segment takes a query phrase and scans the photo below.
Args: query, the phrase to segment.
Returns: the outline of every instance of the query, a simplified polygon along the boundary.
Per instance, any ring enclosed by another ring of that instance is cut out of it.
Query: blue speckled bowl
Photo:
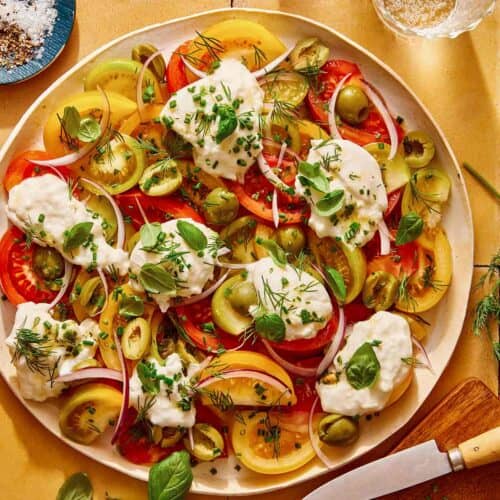
[[[17,83],[28,79],[38,74],[51,64],[60,54],[67,42],[73,27],[75,15],[75,0],[56,0],[55,5],[58,13],[53,30],[51,35],[45,39],[43,53],[41,59],[34,59],[23,65],[9,70],[0,67],[0,85]]]

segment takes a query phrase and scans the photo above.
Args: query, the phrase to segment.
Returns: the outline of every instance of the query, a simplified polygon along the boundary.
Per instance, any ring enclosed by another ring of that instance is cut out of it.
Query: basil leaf
[[[77,134],[78,139],[83,142],[94,142],[100,137],[101,133],[101,127],[99,123],[95,119],[91,118],[85,118],[81,120]]]
[[[324,269],[328,284],[329,284],[335,296],[339,302],[343,303],[346,299],[347,291],[343,276],[341,273],[334,268],[327,266]]]
[[[218,129],[215,138],[217,144],[221,143],[222,141],[233,133],[237,126],[238,121],[237,118],[236,113],[232,106],[226,105],[219,105],[217,109],[217,114],[219,118]]]
[[[157,376],[157,372],[154,364],[143,360],[137,364],[136,368],[137,374],[142,385],[142,390],[150,394],[158,394],[160,391],[160,380]]]
[[[76,224],[64,234],[63,251],[69,251],[78,247],[87,242],[90,236],[93,223],[91,222],[82,222]]]
[[[255,319],[255,328],[258,334],[267,339],[272,341],[279,342],[284,340],[285,336],[286,326],[282,318],[278,314],[274,313],[265,313]]]
[[[354,389],[359,390],[373,385],[380,371],[380,364],[371,343],[365,341],[355,352],[352,357],[346,365],[346,376],[349,383]]]
[[[151,250],[157,245],[159,236],[162,231],[160,223],[156,222],[154,223],[146,223],[141,226],[140,231],[140,239],[144,250]]]
[[[146,291],[152,294],[158,294],[173,291],[176,289],[176,284],[173,277],[162,265],[147,263],[141,267],[139,274],[139,282]]]
[[[148,500],[182,500],[190,488],[193,478],[190,462],[189,454],[185,450],[175,452],[162,461],[153,465],[150,469],[149,473],[148,488]]]
[[[81,119],[80,115],[76,107],[72,106],[65,107],[63,112],[63,116],[61,120],[61,124],[65,132],[73,139],[77,138],[80,127],[80,123]]]
[[[278,266],[282,268],[286,267],[287,261],[286,254],[284,250],[273,240],[269,239],[265,239],[258,237],[256,239],[256,243],[264,247],[269,253],[274,263]]]
[[[405,244],[415,240],[419,237],[422,232],[424,224],[422,219],[417,213],[413,212],[409,212],[401,218],[399,224],[397,234],[395,239],[395,243],[397,246]]]
[[[191,249],[198,251],[202,251],[207,247],[208,243],[207,238],[203,232],[199,228],[192,224],[186,221],[182,220],[177,220],[177,229],[180,235]]]
[[[93,496],[93,487],[86,473],[78,472],[68,477],[59,490],[57,494],[56,500],[92,500]]]
[[[143,315],[144,311],[144,304],[143,300],[139,297],[135,295],[127,296],[129,295],[123,295],[120,302],[119,309],[119,315],[128,319],[138,317]]]
[[[299,180],[302,185],[312,187],[316,190],[323,193],[327,193],[329,190],[329,182],[324,173],[321,169],[319,163],[312,164],[304,161],[299,163],[298,169],[299,173]]]
[[[328,193],[317,202],[314,207],[314,210],[318,215],[328,217],[332,215],[341,210],[344,204],[344,190],[340,189]]]

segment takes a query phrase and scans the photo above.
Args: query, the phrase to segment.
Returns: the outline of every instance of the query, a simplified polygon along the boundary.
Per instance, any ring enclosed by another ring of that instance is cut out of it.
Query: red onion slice
[[[232,270],[236,270],[247,269],[250,267],[252,267],[253,263],[233,263],[223,262],[217,259],[216,258],[215,264],[220,267]]]
[[[319,439],[313,428],[313,423],[314,411],[316,407],[319,400],[317,396],[310,410],[308,424],[309,438],[314,451],[323,464],[329,469],[333,468],[335,464],[322,452],[321,447],[319,443]]]
[[[71,279],[72,271],[73,267],[71,263],[64,259],[64,266],[65,264],[64,274],[62,278],[62,283],[61,287],[56,296],[49,305],[49,310],[56,306],[65,294],[68,288]]]
[[[175,303],[174,306],[184,306],[196,303],[200,301],[214,293],[225,280],[229,273],[228,269],[214,284],[205,290],[200,294],[194,297],[190,297],[183,300]]]
[[[286,185],[273,171],[264,157],[262,153],[257,157],[257,161],[260,171],[273,186],[281,191],[286,192],[290,191],[290,186]]]
[[[261,339],[263,344],[271,357],[282,367],[289,372],[299,376],[306,377],[311,377],[316,376],[316,368],[311,368],[301,367],[293,364],[289,362],[280,356],[272,347],[269,342],[265,339]]]
[[[288,148],[287,147],[287,143],[285,142],[284,141],[281,145],[277,161],[276,169],[277,168],[279,169],[281,165],[284,158],[284,156]]]
[[[119,382],[123,382],[123,376],[122,372],[115,370],[107,368],[98,367],[86,368],[72,372],[66,375],[57,377],[54,382],[68,383],[90,379],[101,379],[114,380]]]
[[[142,86],[145,73],[149,65],[155,58],[159,56],[163,57],[162,50],[157,50],[159,51],[154,52],[151,56],[147,58],[142,67],[137,79],[136,88],[136,98],[139,116],[142,123],[144,117],[144,107],[145,105],[143,99],[143,93]]]
[[[116,248],[123,249],[125,238],[125,228],[122,213],[114,199],[107,191],[104,187],[97,183],[87,178],[82,178],[80,179],[89,184],[99,191],[101,195],[105,197],[112,207],[117,221],[117,229],[116,244]]]
[[[417,366],[415,367],[425,368],[429,369],[434,375],[434,372],[430,359],[426,350],[422,343],[417,339],[413,336],[412,337],[412,342],[422,354],[424,358],[425,362],[419,362]]]
[[[382,219],[378,225],[378,229],[380,240],[380,255],[388,255],[391,249],[391,245],[390,240],[391,240],[390,233],[384,220]]]
[[[194,437],[192,427],[189,427],[188,430],[188,437],[191,450],[194,450],[194,445],[195,447],[194,441]]]
[[[97,88],[103,99],[103,113],[100,124],[101,128],[101,132],[98,138],[93,142],[87,144],[77,151],[55,159],[47,160],[30,160],[30,162],[40,166],[47,166],[58,167],[73,164],[88,154],[96,147],[103,136],[104,132],[108,127],[110,119],[110,105],[109,100],[105,92],[98,86]]]
[[[145,223],[149,223],[149,222],[146,215],[144,210],[140,202],[138,197],[135,197],[135,200],[139,211],[144,220]]]
[[[121,346],[120,340],[115,331],[114,336],[114,341],[119,359],[121,367],[122,376],[123,382],[122,390],[123,394],[122,403],[120,410],[119,416],[117,420],[111,441],[111,444],[115,444],[121,433],[124,423],[126,414],[128,410],[129,404],[129,378],[128,378],[126,361],[122,351]]]
[[[317,368],[316,373],[318,377],[326,370],[328,366],[332,364],[333,360],[339,349],[345,336],[345,316],[343,308],[339,306],[339,314],[338,323],[336,331],[333,336],[330,344],[325,355],[320,363]]]
[[[275,149],[279,156],[280,152],[280,151],[284,144],[280,144],[267,137],[266,137],[261,140],[262,141],[264,145]],[[286,146],[285,150],[285,154],[291,156],[294,160],[298,162],[302,161],[298,154],[290,148]]]
[[[389,134],[390,140],[390,151],[388,159],[393,159],[397,153],[398,143],[398,134],[392,118],[390,114],[382,100],[374,90],[365,82],[361,81],[360,83],[363,90],[376,108],[380,114],[385,124]]]
[[[272,213],[273,221],[275,228],[278,228],[280,220],[279,215],[278,200],[278,196],[277,189],[273,189],[272,204]]]
[[[352,73],[349,73],[342,78],[337,85],[335,89],[329,102],[328,120],[331,136],[335,139],[343,139],[337,127],[335,117],[335,112],[336,102],[339,94],[343,86],[347,80],[351,77]]]

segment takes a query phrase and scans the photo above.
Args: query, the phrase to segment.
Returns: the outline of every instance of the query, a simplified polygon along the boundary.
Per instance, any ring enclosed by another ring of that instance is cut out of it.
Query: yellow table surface
[[[369,0],[263,0],[251,1],[233,0],[233,6],[257,7],[282,10],[307,16],[327,24],[364,46],[394,69],[420,97],[442,127],[460,162],[467,160],[498,186],[499,89],[497,40],[499,12],[489,17],[474,31],[452,40],[401,39],[385,29],[378,19]],[[13,396],[2,379],[0,383],[0,497],[7,500],[54,499],[59,487],[67,476],[76,471],[87,471],[95,486],[95,499],[105,499],[105,492],[124,500],[141,500],[146,498],[146,485],[112,470],[81,455],[55,438],[38,423]],[[29,81],[15,86],[0,88],[0,145],[5,139],[27,107],[49,84],[86,54],[113,38],[146,25],[211,9],[231,6],[230,0],[129,0],[82,0],[77,3],[76,23],[68,45],[56,62],[43,73]],[[478,376],[497,394],[498,388],[498,367],[493,358],[489,341],[484,337],[472,336],[470,313],[457,349],[448,368],[424,406],[412,422],[416,422],[457,383],[470,376]],[[465,173],[473,212],[475,231],[475,264],[486,264],[499,245],[498,207],[489,195]],[[326,479],[321,478],[278,493],[258,496],[264,500],[274,498],[298,499]],[[391,443],[386,443],[370,456],[380,455],[389,449]],[[203,500],[212,497],[191,495],[188,498]]]

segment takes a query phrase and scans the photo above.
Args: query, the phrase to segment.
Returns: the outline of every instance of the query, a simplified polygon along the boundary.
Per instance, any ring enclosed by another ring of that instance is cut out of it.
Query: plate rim
[[[474,229],[471,206],[465,180],[454,152],[445,134],[428,109],[412,89],[398,73],[366,48],[326,24],[302,15],[279,10],[243,7],[226,7],[217,9],[212,9],[148,25],[121,35],[100,46],[77,62],[60,76],[38,96],[36,100],[25,111],[0,148],[0,164],[4,159],[15,138],[41,102],[66,80],[83,66],[113,46],[131,37],[159,28],[209,15],[218,14],[255,12],[273,16],[293,18],[306,24],[326,30],[364,55],[390,75],[410,96],[438,133],[455,171],[458,175],[458,187],[462,192],[463,202],[466,209],[466,218],[464,222],[471,232],[471,242],[468,246],[470,253],[470,261],[465,279],[462,278],[461,287],[466,289],[469,295],[472,283],[474,256]],[[450,362],[461,335],[467,314],[467,300],[460,316],[460,331],[454,338],[445,362],[440,370],[436,372],[436,380],[433,384],[432,388],[410,415],[390,431],[389,435],[375,447],[365,450],[342,465],[343,467],[380,447],[405,426],[415,415],[430,395]],[[47,430],[62,442],[100,464],[133,478],[144,481],[144,477],[131,471],[125,473],[119,464],[101,461],[93,456],[91,447],[83,447],[58,434],[33,414],[27,401],[22,398],[17,388],[13,386],[1,370],[2,377],[11,391],[36,420]],[[245,496],[253,494],[262,494],[284,489],[321,477],[335,469],[325,469],[313,475],[296,477],[285,485],[273,484],[251,491],[231,492],[231,496]],[[207,494],[218,496],[225,496],[227,492],[209,491],[192,485],[190,493]]]

